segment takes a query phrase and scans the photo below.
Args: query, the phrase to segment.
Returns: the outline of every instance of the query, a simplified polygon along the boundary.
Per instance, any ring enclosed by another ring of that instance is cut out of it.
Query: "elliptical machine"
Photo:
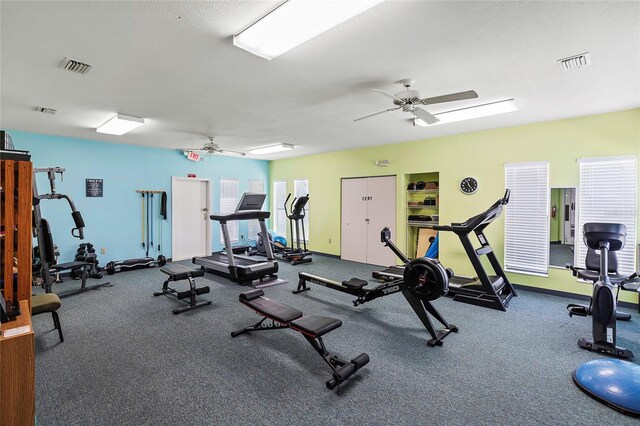
[[[597,351],[622,358],[630,359],[634,357],[632,351],[616,346],[616,292],[618,284],[613,284],[609,275],[609,253],[620,250],[624,247],[626,240],[626,228],[624,224],[602,223],[585,223],[583,229],[583,239],[588,248],[595,250],[600,250],[600,275],[598,281],[594,285],[590,312],[592,316],[592,341],[582,338],[578,339],[578,346],[585,349]],[[633,275],[624,279],[632,279]],[[573,274],[578,276],[575,269]]]
[[[290,211],[287,211],[287,204],[292,194],[289,192],[284,204],[285,214],[289,220],[291,236],[291,247],[283,250],[280,254],[283,260],[287,260],[293,265],[311,262],[311,252],[307,250],[305,230],[303,221],[306,215],[305,208],[309,200],[309,195],[298,197],[294,197],[289,208]],[[294,222],[295,224],[295,247],[293,240]],[[300,241],[300,227],[302,231],[302,247]]]

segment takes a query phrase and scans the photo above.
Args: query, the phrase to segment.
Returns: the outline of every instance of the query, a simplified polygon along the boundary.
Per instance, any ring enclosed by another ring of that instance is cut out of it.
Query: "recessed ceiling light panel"
[[[284,3],[239,34],[233,37],[234,45],[248,51],[253,54],[270,60],[357,15],[382,2],[384,0],[322,0],[289,0]]]
[[[285,151],[289,150],[294,149],[294,145],[282,143],[282,144],[273,145],[254,149],[250,150],[249,153],[259,155],[268,154]]]
[[[518,110],[513,99],[504,100],[488,103],[434,114],[439,120],[439,121],[431,125],[426,124],[425,122],[419,119],[415,119],[415,124],[426,127],[447,123],[472,119],[495,115],[516,111]]]
[[[121,135],[130,131],[144,124],[144,119],[136,117],[117,114],[116,116],[110,119],[102,125],[96,129],[97,132],[115,135]]]

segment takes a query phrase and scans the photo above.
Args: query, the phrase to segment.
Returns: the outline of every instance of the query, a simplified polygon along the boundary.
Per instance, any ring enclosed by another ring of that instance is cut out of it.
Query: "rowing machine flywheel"
[[[404,272],[404,284],[409,292],[421,300],[431,301],[437,299],[448,292],[449,277],[447,271],[438,260],[421,257],[413,260],[406,265]]]

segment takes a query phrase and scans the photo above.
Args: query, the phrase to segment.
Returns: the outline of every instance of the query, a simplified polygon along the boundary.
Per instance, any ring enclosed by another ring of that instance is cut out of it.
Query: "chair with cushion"
[[[57,294],[53,293],[45,293],[43,294],[37,294],[32,296],[31,301],[31,311],[32,316],[44,313],[51,313],[53,318],[54,328],[58,330],[60,341],[64,342],[63,334],[61,328],[59,317],[56,311],[61,305],[61,301]]]

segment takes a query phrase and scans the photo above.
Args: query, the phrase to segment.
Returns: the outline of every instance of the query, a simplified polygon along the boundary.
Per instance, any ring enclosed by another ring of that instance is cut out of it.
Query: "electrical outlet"
[[[107,249],[105,248],[101,248],[100,251],[101,254],[105,254],[107,253]]]

